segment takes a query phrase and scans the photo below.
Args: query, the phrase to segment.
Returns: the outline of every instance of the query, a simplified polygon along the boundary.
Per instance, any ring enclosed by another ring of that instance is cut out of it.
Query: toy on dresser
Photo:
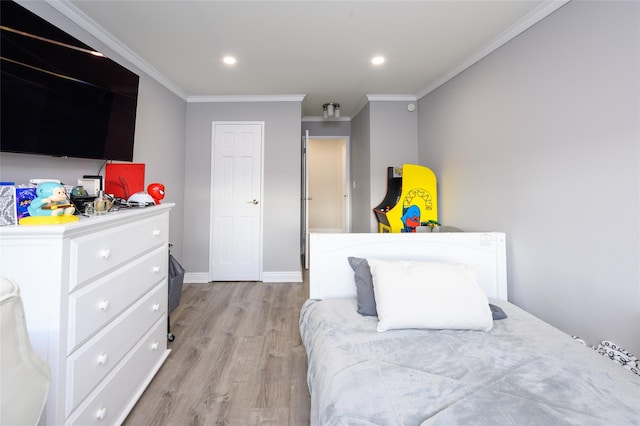
[[[75,209],[68,199],[64,186],[61,184],[53,182],[45,182],[38,185],[36,191],[37,198],[32,201],[28,208],[30,216],[51,216],[72,215]]]
[[[147,190],[148,194],[152,197],[156,205],[160,204],[162,199],[164,199],[165,193],[165,187],[163,184],[159,183],[153,183],[148,186]]]

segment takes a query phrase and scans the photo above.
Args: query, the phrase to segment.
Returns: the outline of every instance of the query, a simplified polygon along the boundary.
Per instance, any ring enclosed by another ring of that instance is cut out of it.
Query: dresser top
[[[88,217],[79,215],[79,221],[65,224],[47,225],[22,225],[4,226],[0,227],[0,238],[27,238],[31,237],[42,238],[55,238],[68,237],[109,228],[155,216],[169,211],[175,204],[173,203],[165,203],[155,206],[140,208],[129,208],[107,213],[106,215]]]

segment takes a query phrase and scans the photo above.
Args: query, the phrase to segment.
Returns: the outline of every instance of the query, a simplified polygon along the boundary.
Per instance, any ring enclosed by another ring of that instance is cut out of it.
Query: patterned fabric
[[[601,355],[607,357],[637,375],[640,375],[640,360],[629,352],[610,341],[604,340],[599,344],[592,346],[592,349],[596,350]],[[571,336],[577,341],[586,346],[584,340],[577,336]]]
[[[637,357],[634,356],[624,349],[616,345],[615,343],[606,340],[592,347],[595,350],[600,354],[607,357],[613,361],[619,363],[625,368],[638,375],[640,375],[640,362]]]

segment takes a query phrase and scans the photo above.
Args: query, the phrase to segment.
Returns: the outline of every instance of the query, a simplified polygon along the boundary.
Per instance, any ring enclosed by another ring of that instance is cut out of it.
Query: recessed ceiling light
[[[223,58],[223,62],[228,65],[232,65],[236,63],[236,58],[231,56],[226,56]]]
[[[384,63],[385,62],[385,58],[382,56],[376,56],[371,60],[372,64],[376,65],[380,65]]]

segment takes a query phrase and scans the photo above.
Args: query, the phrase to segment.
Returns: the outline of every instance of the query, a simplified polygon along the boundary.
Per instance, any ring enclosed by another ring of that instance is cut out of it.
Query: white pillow
[[[392,329],[411,328],[444,329],[468,329],[488,331],[493,327],[492,316],[487,297],[476,281],[474,270],[467,265],[438,262],[410,261],[390,261],[375,259],[367,259],[371,270],[379,322],[377,328],[380,332]]]

